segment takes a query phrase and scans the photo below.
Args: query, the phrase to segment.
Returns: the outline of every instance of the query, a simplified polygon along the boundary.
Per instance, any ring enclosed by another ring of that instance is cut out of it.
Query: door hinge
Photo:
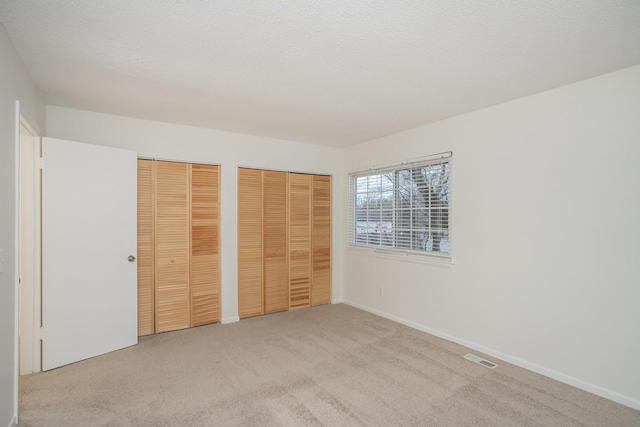
[[[43,340],[43,329],[41,326],[39,329],[39,339],[42,340]]]
[[[39,169],[43,170],[44,168],[44,159],[45,158],[41,157],[39,159]]]

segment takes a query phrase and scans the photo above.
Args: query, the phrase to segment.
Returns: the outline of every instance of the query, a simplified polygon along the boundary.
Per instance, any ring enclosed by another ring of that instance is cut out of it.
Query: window
[[[449,220],[450,216],[450,174],[452,153],[448,152],[430,160],[409,163],[350,174],[349,245],[401,251],[407,251],[450,258],[451,252]]]

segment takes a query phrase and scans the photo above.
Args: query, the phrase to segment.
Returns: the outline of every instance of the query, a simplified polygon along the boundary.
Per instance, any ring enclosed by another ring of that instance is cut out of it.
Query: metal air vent
[[[471,361],[482,365],[493,369],[494,368],[498,367],[499,365],[488,360],[482,358],[476,355],[469,353],[463,356],[466,359]]]

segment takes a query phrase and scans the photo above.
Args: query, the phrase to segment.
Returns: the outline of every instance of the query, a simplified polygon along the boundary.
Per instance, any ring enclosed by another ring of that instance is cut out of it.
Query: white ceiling
[[[68,0],[64,1],[0,0],[0,19],[48,104],[340,147],[348,146],[640,63],[640,0],[435,0],[357,1],[337,0],[188,0]]]

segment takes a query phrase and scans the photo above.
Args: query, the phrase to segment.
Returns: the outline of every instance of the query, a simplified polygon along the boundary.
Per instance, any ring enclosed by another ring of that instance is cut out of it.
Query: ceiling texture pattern
[[[640,63],[640,0],[440,0],[356,1],[242,0],[109,0],[0,0],[0,18],[38,87],[44,92],[46,104],[339,147],[349,146]]]

